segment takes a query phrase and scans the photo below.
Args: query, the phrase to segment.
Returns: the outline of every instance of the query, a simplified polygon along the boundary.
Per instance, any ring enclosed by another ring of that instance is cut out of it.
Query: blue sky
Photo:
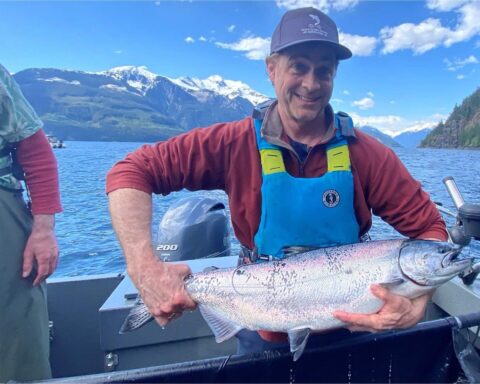
[[[341,33],[340,40],[354,52],[354,58],[341,63],[336,79],[332,104],[334,109],[349,112],[357,124],[369,124],[388,132],[430,126],[447,117],[455,106],[479,87],[480,39],[480,0],[382,1],[333,0],[221,1],[0,1],[0,62],[12,72],[34,67],[48,67],[89,71],[100,71],[123,65],[146,66],[151,72],[170,77],[186,76],[204,78],[215,74],[231,80],[239,80],[268,96],[275,96],[266,75],[264,61],[272,31],[286,9],[312,5],[326,12],[336,21]]]

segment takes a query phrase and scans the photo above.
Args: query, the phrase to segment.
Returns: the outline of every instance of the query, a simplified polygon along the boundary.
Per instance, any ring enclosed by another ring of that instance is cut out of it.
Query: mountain
[[[403,147],[411,148],[415,148],[419,146],[421,142],[432,130],[431,128],[427,128],[416,131],[406,131],[399,134],[392,138]]]
[[[445,122],[440,122],[436,128],[422,141],[421,146],[424,147],[449,148],[466,147],[480,147],[480,87],[473,94],[465,98],[460,106],[455,106],[453,111]]]
[[[237,120],[251,114],[253,106],[268,99],[239,81],[225,80],[218,76],[212,76],[205,80],[185,78],[172,79],[152,73],[144,67],[123,66],[100,72],[87,72],[68,70],[32,68],[19,72],[14,75],[22,90],[45,124],[45,131],[65,140],[130,141],[156,141],[165,139],[199,126],[206,126],[217,122]]]
[[[237,97],[241,97],[250,101],[253,105],[257,105],[269,99],[252,89],[247,85],[239,81],[225,80],[221,77],[217,75],[213,75],[204,80],[196,78],[185,77],[181,77],[177,79],[168,79],[184,89],[191,94],[199,98],[203,98],[205,96],[205,92],[211,92],[228,97],[229,99],[233,99]]]
[[[381,132],[380,130],[374,127],[370,126],[360,126],[359,129],[363,132],[375,138],[382,143],[390,147],[400,147],[403,145],[401,145],[395,140],[390,136]]]

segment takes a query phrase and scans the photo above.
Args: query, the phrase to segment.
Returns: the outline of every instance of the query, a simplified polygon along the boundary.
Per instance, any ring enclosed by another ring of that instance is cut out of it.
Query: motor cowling
[[[186,198],[178,199],[168,208],[159,224],[155,253],[163,261],[178,261],[225,256],[229,255],[230,251],[229,223],[224,204],[218,200],[200,196],[191,196]]]

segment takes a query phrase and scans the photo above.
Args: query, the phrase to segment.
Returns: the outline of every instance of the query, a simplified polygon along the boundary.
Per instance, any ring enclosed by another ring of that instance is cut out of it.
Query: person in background
[[[190,272],[188,265],[163,263],[155,257],[151,239],[152,193],[167,195],[173,191],[222,189],[228,194],[232,222],[236,236],[242,246],[242,262],[254,262],[267,256],[282,258],[284,248],[292,246],[323,247],[358,242],[372,225],[372,213],[379,216],[402,234],[411,238],[447,240],[445,225],[434,204],[393,152],[373,138],[355,129],[349,116],[340,112],[335,114],[329,103],[340,61],[352,57],[351,51],[339,43],[337,25],[326,15],[315,8],[299,8],[285,13],[272,35],[270,55],[266,58],[266,70],[275,90],[276,100],[256,108],[251,118],[196,129],[167,141],[141,147],[114,166],[107,176],[106,190],[108,194],[112,221],[126,259],[128,272],[153,316],[163,326],[186,310],[195,309],[195,304],[185,290],[183,280]],[[374,284],[371,291],[385,303],[378,313],[366,315],[338,311],[333,314],[349,325],[350,330],[369,331],[411,327],[422,319],[430,296],[426,295],[412,300],[391,293],[385,288]],[[270,332],[240,331],[238,353],[254,352],[283,345],[287,335]]]
[[[54,231],[55,220],[54,214],[62,211],[59,192],[59,185],[56,160],[52,150],[42,129],[42,123],[23,95],[18,85],[6,69],[0,64],[0,279],[0,382],[5,382],[10,380],[25,381],[47,379],[52,376],[49,361],[49,327],[46,296],[46,286],[45,279],[54,272],[57,266],[59,252]],[[22,193],[22,186],[20,182],[24,178],[30,194],[31,208],[25,204]]]

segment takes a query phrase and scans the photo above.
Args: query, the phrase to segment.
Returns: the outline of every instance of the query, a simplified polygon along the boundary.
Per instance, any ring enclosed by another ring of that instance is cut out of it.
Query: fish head
[[[423,240],[406,240],[400,249],[399,260],[399,264],[402,274],[418,285],[436,287],[441,285],[459,274],[471,266],[473,259],[469,258],[458,258],[463,247],[450,243],[446,242]]]

